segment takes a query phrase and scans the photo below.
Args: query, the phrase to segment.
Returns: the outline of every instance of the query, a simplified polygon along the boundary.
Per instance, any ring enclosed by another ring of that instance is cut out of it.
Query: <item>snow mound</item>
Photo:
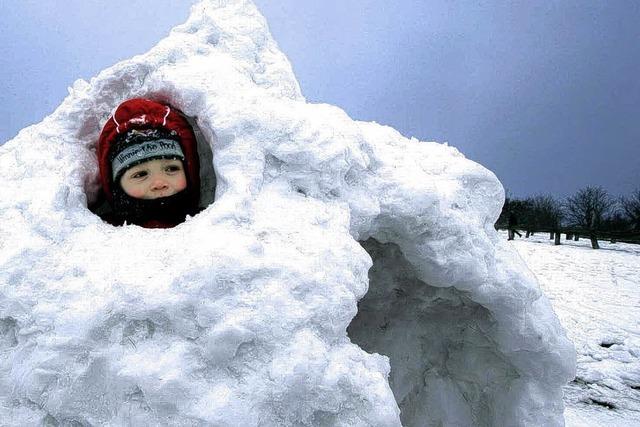
[[[493,174],[446,145],[407,139],[389,127],[354,121],[336,106],[305,103],[289,63],[271,38],[265,21],[251,2],[242,0],[207,0],[194,5],[190,18],[150,51],[105,70],[89,82],[78,80],[54,113],[0,147],[0,381],[0,417],[4,425],[154,425],[283,426],[562,425],[562,386],[574,375],[575,353],[549,304],[520,258],[500,239],[492,226],[503,203],[504,191]],[[86,208],[97,195],[96,141],[102,125],[117,104],[131,97],[147,97],[172,104],[192,118],[212,149],[216,201],[201,213],[174,228],[164,230],[109,226]]]

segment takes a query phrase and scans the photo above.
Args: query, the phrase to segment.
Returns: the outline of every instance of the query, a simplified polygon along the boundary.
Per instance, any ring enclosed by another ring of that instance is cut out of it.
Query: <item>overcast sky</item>
[[[338,105],[355,119],[372,120],[395,127],[405,135],[448,143],[495,172],[509,191],[516,197],[548,192],[563,197],[586,185],[602,185],[617,196],[640,186],[640,0],[523,1],[373,0],[256,0],[282,50],[289,57],[307,100]],[[22,128],[49,115],[67,94],[67,88],[77,78],[87,79],[116,62],[147,51],[175,25],[187,19],[191,0],[0,0],[0,143],[12,138]]]

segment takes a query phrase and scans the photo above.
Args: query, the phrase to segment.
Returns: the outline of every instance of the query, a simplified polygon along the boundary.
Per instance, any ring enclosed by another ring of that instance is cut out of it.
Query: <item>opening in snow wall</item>
[[[397,245],[390,243],[383,244],[371,238],[361,244],[373,259],[373,265],[369,272],[370,290],[358,304],[358,313],[348,328],[350,339],[367,351],[389,356],[391,367],[389,382],[401,411],[403,425],[415,426],[424,425],[491,425],[505,416],[499,412],[510,406],[503,404],[521,379],[518,371],[501,353],[492,342],[491,336],[495,333],[495,322],[491,312],[454,287],[433,287],[418,279],[416,273]]]
[[[194,5],[190,18],[148,52],[115,65],[87,82],[78,80],[63,103],[42,122],[26,128],[0,148],[0,316],[0,415],[5,425],[216,425],[220,426],[341,425],[409,426],[449,424],[504,425],[562,425],[562,386],[573,374],[575,354],[548,302],[520,258],[497,235],[493,227],[505,195],[495,175],[448,146],[406,138],[389,127],[352,120],[336,106],[306,103],[288,62],[270,36],[265,21],[250,1],[207,0]],[[204,190],[215,203],[173,229],[151,230],[134,226],[114,227],[103,222],[87,208],[97,191],[96,141],[104,121],[123,99],[146,97],[171,104],[192,118],[213,151],[208,163],[215,172],[215,191]]]
[[[213,139],[211,142],[207,140],[194,117],[185,117],[193,130],[196,140],[196,149],[198,154],[199,164],[199,180],[200,184],[199,193],[199,207],[203,209],[212,204],[215,198],[216,177],[213,167],[213,157],[212,146],[215,145],[215,134],[210,134]],[[106,213],[111,212],[111,208],[102,190],[93,186],[86,189],[88,192],[87,197],[89,210],[103,218]]]

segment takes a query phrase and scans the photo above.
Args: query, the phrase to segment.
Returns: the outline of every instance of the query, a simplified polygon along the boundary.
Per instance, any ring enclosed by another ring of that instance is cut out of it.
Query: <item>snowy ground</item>
[[[512,243],[538,278],[542,287],[551,300],[557,314],[575,344],[578,355],[577,377],[565,388],[566,420],[567,426],[640,426],[640,245],[601,243],[601,250],[592,250],[586,238],[576,242],[562,239],[562,246],[554,246],[548,234],[540,234],[527,239],[516,238]]]

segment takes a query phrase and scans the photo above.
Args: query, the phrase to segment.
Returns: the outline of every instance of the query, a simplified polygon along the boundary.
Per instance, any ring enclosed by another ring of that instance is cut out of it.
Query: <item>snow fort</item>
[[[0,148],[0,384],[0,417],[2,426],[194,425],[232,426],[563,426],[562,386],[574,375],[574,350],[531,272],[492,228],[504,199],[504,189],[493,174],[447,145],[405,138],[392,128],[353,120],[335,106],[305,102],[289,63],[270,36],[265,20],[249,0],[205,0],[193,6],[190,18],[148,52],[117,64],[88,81],[76,80],[62,104],[40,123],[26,128]],[[105,121],[123,100],[141,96],[173,105],[191,119],[210,155],[203,161],[202,193],[208,207],[175,228],[161,229],[108,225],[88,208],[98,196],[97,138]]]

